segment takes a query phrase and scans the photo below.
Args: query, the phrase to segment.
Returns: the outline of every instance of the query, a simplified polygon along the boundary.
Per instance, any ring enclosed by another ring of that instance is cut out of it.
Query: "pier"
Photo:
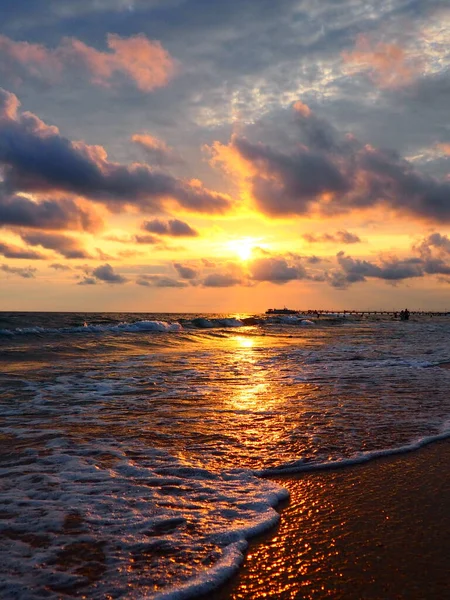
[[[400,315],[401,309],[388,311],[382,310],[337,310],[315,309],[310,309],[306,310],[299,310],[298,313],[311,316],[332,316],[336,315],[343,316],[357,316],[361,317],[368,316],[381,316],[397,318]],[[434,311],[410,310],[409,312],[410,316],[416,316],[439,317],[450,316],[450,311]]]

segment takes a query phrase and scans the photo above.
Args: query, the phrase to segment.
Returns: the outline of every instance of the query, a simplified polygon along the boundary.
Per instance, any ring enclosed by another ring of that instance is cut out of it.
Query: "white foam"
[[[384,449],[358,453],[351,457],[325,462],[310,463],[302,459],[283,465],[258,471],[254,473],[262,477],[296,474],[304,472],[330,470],[342,468],[368,462],[379,458],[412,452],[432,443],[450,438],[450,428],[436,435],[425,436],[405,445]]]
[[[155,600],[182,600],[193,599],[201,595],[211,592],[232,577],[236,572],[244,559],[243,553],[246,549],[248,544],[243,539],[238,542],[232,543],[226,548],[222,557],[213,567],[201,573],[196,577],[186,583],[182,584],[167,591],[161,592],[154,596]]]
[[[49,440],[44,457],[35,452],[28,454],[25,466],[14,460],[0,468],[1,507],[9,514],[3,521],[3,528],[10,532],[10,542],[0,550],[4,578],[0,586],[1,597],[25,597],[29,600],[40,598],[45,589],[47,598],[59,598],[58,592],[50,593],[51,587],[81,585],[85,579],[76,570],[79,563],[66,569],[64,573],[56,573],[53,565],[59,553],[72,544],[102,545],[109,574],[95,584],[96,597],[124,595],[131,589],[137,591],[144,587],[149,573],[131,569],[137,556],[165,547],[172,571],[164,589],[147,597],[171,599],[194,597],[198,593],[211,590],[233,574],[239,567],[248,538],[275,525],[280,517],[273,507],[282,499],[287,497],[287,492],[272,482],[259,479],[248,471],[216,473],[181,462],[166,452],[128,444],[126,451],[116,443],[97,441],[94,452],[90,444],[71,445],[67,440]],[[63,530],[68,515],[76,513],[80,518],[79,531]],[[43,540],[33,549],[27,542],[27,536]],[[187,581],[183,575],[187,568],[193,572]],[[109,457],[107,466],[101,463],[104,455]],[[137,457],[133,460],[127,456],[131,451]],[[160,561],[164,569],[164,551]],[[206,565],[199,560],[204,555]]]
[[[179,322],[170,323],[163,321],[142,320],[130,323],[124,322],[113,324],[90,324],[85,322],[82,326],[54,328],[50,327],[28,327],[12,329],[0,329],[0,335],[10,336],[32,334],[44,335],[45,334],[79,334],[88,333],[127,332],[131,333],[148,332],[178,332],[183,330],[183,326]]]
[[[241,327],[245,324],[244,323],[238,319],[234,318],[231,318],[227,319],[221,319],[217,320],[217,324],[223,327]]]

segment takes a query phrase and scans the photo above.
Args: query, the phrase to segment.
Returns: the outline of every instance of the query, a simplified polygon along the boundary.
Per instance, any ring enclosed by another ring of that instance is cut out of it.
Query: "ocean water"
[[[116,598],[183,599],[210,592],[237,572],[249,538],[274,526],[280,517],[275,507],[288,496],[285,489],[271,480],[270,476],[358,463],[383,454],[412,450],[432,440],[450,435],[450,371],[439,366],[450,361],[450,317],[414,317],[406,323],[388,318],[265,316],[235,315],[0,313],[0,597],[5,599]]]

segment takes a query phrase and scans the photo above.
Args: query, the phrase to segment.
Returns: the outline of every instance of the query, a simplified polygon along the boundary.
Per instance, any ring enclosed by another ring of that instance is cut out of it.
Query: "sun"
[[[230,251],[237,255],[241,261],[245,262],[251,258],[255,244],[255,240],[252,238],[240,238],[233,240],[229,241],[227,245]]]

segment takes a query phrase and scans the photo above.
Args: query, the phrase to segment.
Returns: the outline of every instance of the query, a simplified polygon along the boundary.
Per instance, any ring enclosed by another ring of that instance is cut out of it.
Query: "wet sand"
[[[292,493],[290,503],[282,512],[281,522],[276,532],[251,544],[243,567],[238,577],[223,590],[210,597],[223,600],[326,598],[353,600],[369,599],[390,600],[398,599],[437,600],[450,598],[450,441],[438,442],[411,453],[378,459],[366,464],[336,470],[304,474],[294,479],[276,479]]]

